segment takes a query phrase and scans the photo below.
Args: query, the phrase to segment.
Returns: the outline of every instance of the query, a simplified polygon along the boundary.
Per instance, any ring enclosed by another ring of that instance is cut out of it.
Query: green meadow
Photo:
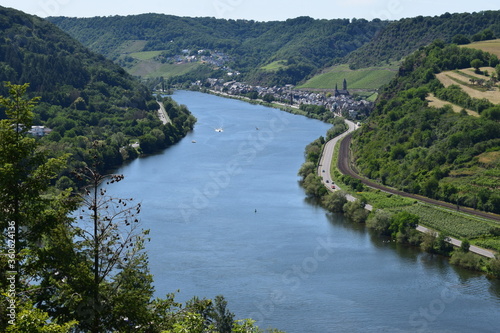
[[[373,67],[356,70],[350,70],[347,64],[334,66],[315,76],[297,88],[302,89],[334,89],[337,83],[339,89],[341,89],[343,80],[346,79],[348,85],[348,89],[376,90],[381,86],[389,82],[396,76],[398,67],[395,65],[384,67]]]

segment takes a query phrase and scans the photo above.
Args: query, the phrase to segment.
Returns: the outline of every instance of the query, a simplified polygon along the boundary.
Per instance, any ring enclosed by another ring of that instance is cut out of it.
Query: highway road
[[[431,204],[441,206],[453,210],[458,209],[456,205],[431,199],[426,197],[419,196],[389,188],[362,177],[353,171],[350,165],[350,144],[353,131],[358,127],[351,121],[345,120],[348,126],[348,130],[342,134],[325,143],[324,149],[320,161],[318,169],[318,175],[323,178],[323,183],[329,191],[334,191],[340,189],[336,183],[334,189],[332,189],[332,179],[330,171],[335,146],[341,139],[340,146],[339,155],[337,163],[340,172],[344,174],[349,175],[362,181],[364,185],[390,193],[407,197]],[[496,221],[500,221],[500,216],[484,212],[478,211],[465,207],[460,207],[460,210],[483,218],[491,219]],[[469,251],[486,257],[495,258],[495,252],[471,245]],[[460,246],[462,241],[450,237],[450,243],[456,246]],[[416,229],[422,232],[431,232],[431,230],[425,227],[419,225]],[[348,195],[347,198],[350,202],[355,200],[354,196]],[[370,211],[374,208],[367,204],[365,208]]]
[[[164,125],[171,123],[171,119],[169,118],[168,114],[165,109],[164,105],[162,102],[158,102],[160,109],[158,110],[158,114],[160,119]]]

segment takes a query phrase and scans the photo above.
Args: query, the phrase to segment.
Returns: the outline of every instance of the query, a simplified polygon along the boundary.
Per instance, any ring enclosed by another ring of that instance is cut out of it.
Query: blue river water
[[[227,298],[229,308],[239,318],[253,318],[261,328],[273,327],[289,332],[500,332],[500,283],[484,276],[450,266],[445,258],[424,253],[416,249],[389,242],[372,235],[362,225],[354,225],[340,215],[330,214],[306,199],[303,189],[299,186],[297,172],[303,162],[305,146],[321,135],[325,135],[330,125],[270,108],[196,92],[178,91],[172,97],[180,104],[185,104],[198,119],[194,131],[176,145],[159,154],[135,160],[117,171],[125,176],[125,180],[108,189],[109,193],[124,197],[132,197],[142,204],[141,220],[144,228],[151,230],[151,240],[147,246],[157,297],[179,290],[176,300],[185,301],[194,296],[212,298],[220,294]]]

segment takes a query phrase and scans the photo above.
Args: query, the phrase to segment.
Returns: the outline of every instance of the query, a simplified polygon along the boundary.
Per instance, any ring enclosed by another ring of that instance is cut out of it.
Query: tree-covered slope
[[[470,97],[456,86],[445,88],[434,75],[442,71],[469,67],[475,59],[480,59],[483,63],[495,67],[499,62],[497,57],[481,51],[435,42],[429,46],[421,49],[407,58],[401,66],[398,77],[387,86],[380,97],[374,111],[365,125],[353,137],[353,151],[358,170],[363,174],[382,183],[410,192],[487,211],[500,213],[500,109],[486,100],[478,100]],[[467,115],[466,111],[455,113],[450,106],[439,108],[429,107],[426,98],[430,91],[444,99],[464,107],[472,105],[480,114],[480,118]]]
[[[130,51],[132,46],[133,51],[162,51],[166,55],[182,54],[183,50],[208,50],[225,52],[230,58],[228,65],[235,70],[240,71],[246,78],[255,82],[264,82],[268,84],[294,84],[302,80],[315,71],[345,56],[371,40],[388,23],[377,20],[369,22],[362,19],[317,20],[307,17],[301,17],[280,22],[259,22],[243,20],[229,20],[210,18],[197,18],[179,17],[156,14],[143,14],[145,15],[84,18],[53,17],[48,19],[57,25],[87,46],[113,60],[118,60],[122,54]],[[265,71],[261,67],[278,60],[284,61],[284,67],[277,71]]]
[[[148,89],[118,66],[103,56],[89,50],[53,24],[43,19],[14,10],[0,7],[0,82],[7,81],[17,84],[30,83],[28,93],[32,96],[41,96],[40,102],[35,109],[34,125],[43,125],[53,130],[50,134],[42,138],[44,145],[54,154],[71,152],[75,163],[90,160],[85,152],[94,140],[101,142],[103,169],[118,165],[124,160],[138,155],[129,143],[148,142],[146,152],[165,147],[179,139],[192,126],[193,120],[188,111],[167,103],[173,110],[173,124],[163,125],[159,120],[157,115],[158,105]],[[8,95],[7,89],[1,83],[0,95]],[[3,110],[0,110],[0,118],[4,118]]]
[[[500,35],[500,11],[485,11],[476,13],[447,13],[440,16],[428,17],[419,16],[414,18],[406,18],[393,22],[368,43],[352,53],[346,59],[351,68],[360,68],[388,63],[392,61],[398,61],[420,48],[429,44],[435,40],[440,39],[446,42],[464,43],[487,39],[493,39],[494,35]]]

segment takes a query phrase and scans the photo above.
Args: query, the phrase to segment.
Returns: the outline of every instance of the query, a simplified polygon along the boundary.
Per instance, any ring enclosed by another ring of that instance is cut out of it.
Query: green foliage
[[[331,212],[338,213],[342,213],[345,205],[347,202],[346,193],[342,191],[336,191],[332,193],[328,193],[326,196],[324,196],[322,200],[322,204],[324,208]]]
[[[320,198],[326,194],[327,190],[324,185],[322,181],[322,178],[314,174],[309,174],[304,180],[302,184],[302,185],[305,190],[307,196],[313,198]]]
[[[33,333],[68,333],[72,332],[77,323],[76,321],[72,321],[62,324],[58,324],[50,321],[50,317],[46,312],[34,307],[30,301],[25,300],[25,302],[17,304],[17,317],[14,325],[9,325],[5,332],[8,333],[24,333],[28,332]]]
[[[120,165],[126,160],[138,156],[128,144],[153,131],[157,134],[154,141],[146,150],[150,152],[162,149],[178,141],[192,127],[193,121],[186,109],[173,104],[173,110],[182,109],[171,115],[173,126],[165,126],[159,120],[157,114],[158,106],[149,90],[118,66],[87,49],[49,22],[11,9],[0,7],[0,18],[4,24],[0,32],[0,68],[11,69],[6,71],[0,71],[0,81],[8,80],[19,85],[29,81],[28,96],[41,96],[40,103],[32,109],[34,117],[26,130],[32,125],[43,125],[53,130],[50,134],[41,139],[49,156],[56,157],[70,152],[73,157],[68,164],[68,168],[62,175],[70,177],[69,170],[78,167],[83,163],[92,164],[91,160],[86,152],[90,147],[89,143],[95,140],[101,141],[105,146],[99,154],[101,172]],[[1,86],[0,95],[8,94],[8,88]],[[5,117],[3,110],[0,110],[0,119]],[[115,140],[118,133],[122,136],[120,140]]]
[[[345,124],[345,119],[341,117],[335,117],[333,120],[333,127],[327,131],[326,137],[325,140],[328,141],[341,134],[347,131],[348,127],[346,123]]]
[[[0,97],[0,106],[9,118],[0,120],[0,186],[2,195],[0,197],[0,230],[6,230],[9,226],[14,228],[15,253],[20,256],[23,249],[37,247],[37,243],[41,241],[44,233],[59,222],[45,215],[45,211],[50,205],[50,201],[43,196],[48,190],[51,183],[63,168],[68,156],[57,158],[48,159],[46,153],[39,150],[39,143],[27,133],[33,118],[32,110],[37,99],[27,99],[25,95],[29,85],[14,85],[7,83],[10,95],[6,97]]]
[[[404,210],[419,216],[423,224],[434,229],[445,231],[453,237],[471,239],[488,234],[491,228],[491,225],[485,222],[450,210],[438,209],[422,204],[415,204],[415,205],[404,207]]]
[[[306,161],[301,167],[298,173],[298,175],[302,177],[303,181],[309,174],[312,174],[316,172],[316,165],[315,163],[311,161]]]
[[[343,175],[341,178],[342,182],[347,185],[354,191],[359,192],[363,191],[364,187],[363,183],[358,179],[348,175]]]
[[[475,68],[476,72],[479,72],[479,68],[484,65],[483,64],[482,60],[478,59],[473,59],[470,64],[471,66],[471,67]]]
[[[488,236],[484,236],[486,237],[475,239],[473,242],[473,244],[484,248],[491,249],[495,251],[500,251],[500,238],[496,237],[486,238]]]
[[[314,141],[308,145],[305,149],[305,153],[306,161],[314,163],[316,166],[319,161],[323,147],[324,139],[325,138],[321,139],[319,138]]]
[[[460,248],[461,251],[464,252],[464,253],[469,252],[470,246],[470,244],[469,240],[466,239],[462,241]]]
[[[349,89],[365,89],[374,90],[379,88],[383,85],[387,84],[396,76],[398,67],[397,65],[374,67],[353,70],[349,69],[348,64],[337,65],[327,69],[316,75],[301,85],[296,88],[301,89],[333,89],[336,84],[340,84],[345,78],[349,84]]]
[[[482,257],[473,253],[469,252],[453,251],[450,260],[451,264],[457,265],[470,270],[481,271],[483,265],[483,261]]]
[[[404,18],[389,25],[378,35],[368,43],[352,53],[347,57],[351,68],[360,68],[388,63],[395,61],[399,61],[413,52],[429,44],[429,42],[438,39],[448,43],[464,44],[469,40],[473,40],[473,36],[479,32],[479,40],[485,37],[489,38],[500,33],[500,11],[483,11],[472,13],[446,13],[440,16],[426,17],[420,16],[412,18]]]
[[[327,110],[324,106],[315,105],[311,104],[301,104],[299,108],[300,108],[300,110],[307,112],[307,114],[311,113],[313,114],[320,115],[328,111]]]
[[[358,200],[354,200],[356,201],[350,201],[344,204],[343,210],[346,217],[350,220],[355,223],[365,223],[368,217],[369,212],[364,208],[365,204]]]
[[[500,196],[497,185],[500,181],[498,174],[498,163],[479,161],[490,161],[489,151],[498,149],[500,142],[500,124],[496,119],[496,110],[489,101],[472,98],[456,86],[445,88],[434,78],[434,74],[442,70],[449,70],[468,67],[473,59],[479,59],[484,62],[499,61],[496,57],[479,50],[459,48],[454,45],[446,45],[436,42],[431,45],[418,51],[407,58],[401,67],[399,75],[381,94],[374,111],[363,128],[354,134],[352,147],[358,170],[367,177],[409,192],[479,209],[495,212],[500,209],[495,203]],[[483,115],[479,118],[452,112],[449,108],[429,108],[425,99],[427,92],[432,92],[439,98],[477,111]]]
[[[389,23],[378,19],[370,22],[363,19],[353,19],[317,20],[307,17],[300,17],[280,22],[259,22],[244,20],[229,20],[210,18],[195,18],[179,17],[155,14],[145,14],[125,17],[109,17],[82,19],[59,17],[48,18],[54,23],[93,50],[102,54],[116,61],[133,41],[143,41],[140,50],[133,48],[129,53],[140,51],[161,51],[166,55],[173,56],[179,54],[184,50],[196,51],[201,50],[216,50],[226,53],[230,58],[229,67],[242,73],[242,79],[246,81],[264,83],[269,86],[276,85],[295,84],[304,79],[317,70],[340,59],[367,42]]]
[[[497,257],[489,261],[488,270],[493,276],[497,277],[500,277],[500,257]]]
[[[425,251],[431,253],[440,254],[448,257],[453,250],[453,246],[449,242],[449,238],[445,232],[436,233],[436,232],[431,231],[424,234],[421,239],[420,247]],[[467,253],[461,250],[453,252],[454,254],[459,252],[462,254]],[[460,261],[458,259],[454,264],[461,265]],[[460,255],[456,255],[457,259],[461,256]]]
[[[380,235],[390,235],[391,218],[391,214],[386,211],[381,210],[377,210],[372,215],[371,213],[366,222],[367,227],[373,230]]]
[[[397,213],[392,216],[390,222],[389,230],[393,239],[396,239],[401,242],[406,242],[409,238],[419,222],[419,216],[403,211],[401,212]]]

